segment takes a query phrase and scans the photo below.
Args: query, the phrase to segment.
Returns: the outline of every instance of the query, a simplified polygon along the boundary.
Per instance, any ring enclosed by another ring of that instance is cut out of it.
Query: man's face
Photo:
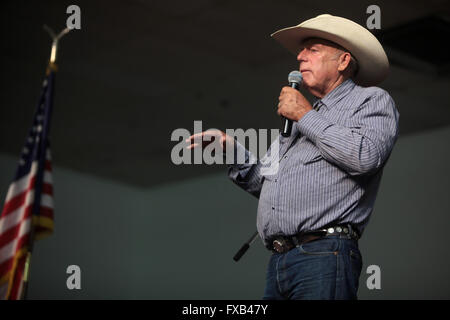
[[[334,46],[332,42],[325,40],[313,38],[305,41],[297,57],[300,64],[299,69],[303,77],[303,83],[306,88],[322,91],[328,87],[339,75],[338,67],[339,63],[338,59],[339,55],[342,51]]]

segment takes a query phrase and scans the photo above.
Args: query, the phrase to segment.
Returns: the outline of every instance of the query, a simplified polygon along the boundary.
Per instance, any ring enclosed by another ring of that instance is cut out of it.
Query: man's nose
[[[305,60],[306,58],[305,53],[305,49],[304,49],[300,50],[300,51],[297,56],[297,61],[299,61],[300,62]]]

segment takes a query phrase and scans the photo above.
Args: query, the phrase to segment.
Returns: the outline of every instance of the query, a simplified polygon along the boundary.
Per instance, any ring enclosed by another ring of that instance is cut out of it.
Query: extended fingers
[[[194,143],[189,145],[185,148],[190,149],[192,149],[200,145],[198,143]]]
[[[205,132],[199,132],[201,133],[197,133],[192,135],[185,140],[185,141],[189,143],[190,141],[191,143],[195,140],[202,137],[204,133]]]
[[[220,130],[210,130],[197,133],[192,135],[185,140],[185,142],[189,144],[186,149],[192,149],[198,146],[203,145],[201,146],[206,145],[210,143],[213,139],[222,139],[219,141],[222,141],[223,136]]]

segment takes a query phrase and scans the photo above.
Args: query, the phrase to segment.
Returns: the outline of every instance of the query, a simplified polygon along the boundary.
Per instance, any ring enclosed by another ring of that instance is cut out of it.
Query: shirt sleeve
[[[399,115],[393,100],[387,92],[381,91],[365,99],[361,105],[351,111],[351,115],[344,125],[334,123],[321,114],[314,110],[308,111],[297,123],[300,131],[316,144],[324,158],[340,167],[352,175],[371,173],[382,167],[390,155],[398,135],[398,125]]]
[[[261,173],[261,169],[263,166],[262,162],[259,160],[241,144],[240,144],[235,137],[234,150],[233,156],[227,156],[224,152],[224,160],[228,168],[228,176],[235,184],[256,197],[259,198],[264,178]]]

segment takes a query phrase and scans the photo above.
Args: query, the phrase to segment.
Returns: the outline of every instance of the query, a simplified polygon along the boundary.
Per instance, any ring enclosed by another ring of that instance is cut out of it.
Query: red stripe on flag
[[[14,275],[13,283],[12,286],[9,297],[10,300],[17,300],[21,298],[19,295],[20,294],[19,290],[21,286],[23,278],[24,268],[27,257],[27,255],[23,255],[19,260],[17,264],[16,271]]]
[[[5,203],[1,216],[5,216],[9,214],[17,209],[24,204],[27,194],[34,186],[35,184],[35,176],[33,176],[30,181],[28,187],[24,191],[17,195],[13,197],[7,202]]]
[[[52,170],[52,166],[51,161],[47,160],[46,159],[44,166],[45,170],[47,170],[51,172]]]
[[[6,202],[2,212],[2,216],[6,216],[20,207],[24,204],[26,197],[27,194],[29,190],[28,189],[23,192],[10,199],[8,202]]]
[[[42,206],[40,208],[40,214],[38,215],[45,217],[52,219],[53,219],[53,209],[51,208],[46,207]]]
[[[16,210],[24,204],[25,202],[26,197],[29,191],[34,187],[35,181],[35,176],[31,179],[29,187],[26,190],[12,198],[6,203],[5,204],[1,215],[2,217],[7,215]],[[42,193],[47,194],[53,196],[53,188],[52,184],[47,183],[43,183],[42,189]]]
[[[24,220],[31,216],[32,209],[32,205],[30,205],[25,208],[24,217],[13,227],[3,232],[0,236],[0,248],[7,244],[19,236],[19,232],[21,224],[24,223]]]
[[[42,190],[43,193],[48,194],[53,196],[53,188],[52,184],[47,183],[43,183]]]
[[[15,257],[13,257],[9,259],[0,264],[0,278],[10,270],[11,270],[13,264],[14,258]]]
[[[2,278],[5,274],[11,270],[14,259],[15,254],[22,248],[28,244],[29,234],[27,233],[20,238],[17,244],[16,249],[13,256],[7,260],[0,264],[0,278]]]

